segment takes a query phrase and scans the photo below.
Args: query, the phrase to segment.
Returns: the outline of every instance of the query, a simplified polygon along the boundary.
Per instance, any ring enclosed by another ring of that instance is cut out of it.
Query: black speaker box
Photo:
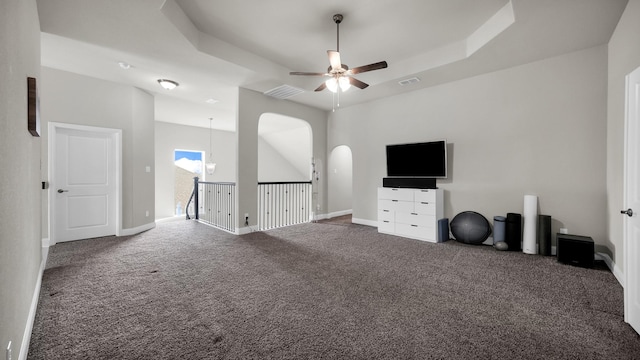
[[[508,213],[505,222],[505,242],[507,243],[509,251],[522,251],[522,218],[521,214],[515,213]]]
[[[552,221],[551,216],[547,215],[538,215],[537,230],[536,232],[539,249],[539,254],[547,256],[551,256],[551,225]]]
[[[594,242],[591,237],[577,235],[563,234],[557,233],[557,260],[562,263],[589,268],[593,267],[594,259]]]
[[[406,188],[429,189],[436,189],[436,178],[402,178],[384,177],[383,180],[383,187],[396,188]]]

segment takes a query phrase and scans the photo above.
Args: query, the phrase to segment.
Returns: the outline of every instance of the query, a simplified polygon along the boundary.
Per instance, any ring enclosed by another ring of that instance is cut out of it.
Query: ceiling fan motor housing
[[[350,70],[348,66],[341,63],[339,51],[339,25],[343,20],[343,14],[333,14],[333,21],[337,24],[336,39],[336,50],[328,50],[327,52],[331,66],[329,66],[326,73],[298,72],[290,72],[290,75],[326,76],[330,76],[335,83],[347,80],[348,84],[352,85],[361,89],[368,87],[368,84],[365,83],[352,77],[352,75],[375,70],[382,69],[387,67],[386,61],[384,61],[354,68]],[[321,91],[327,87],[324,82],[314,91]],[[334,92],[336,91],[329,89]]]

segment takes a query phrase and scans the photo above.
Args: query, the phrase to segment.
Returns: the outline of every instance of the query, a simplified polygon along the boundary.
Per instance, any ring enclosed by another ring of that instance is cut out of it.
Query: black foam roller
[[[551,256],[551,216],[547,215],[538,215],[537,228],[536,234],[537,240],[539,247],[539,254],[547,256]]]
[[[449,223],[448,218],[445,218],[438,220],[438,231],[437,242],[444,242],[449,240]]]
[[[522,251],[522,218],[521,214],[513,213],[508,213],[506,218],[505,231],[505,241],[508,245],[508,250],[513,251]]]

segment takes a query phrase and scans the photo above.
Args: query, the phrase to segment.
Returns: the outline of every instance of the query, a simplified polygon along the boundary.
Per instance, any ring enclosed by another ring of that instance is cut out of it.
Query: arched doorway
[[[350,146],[344,145],[334,147],[330,153],[327,174],[329,190],[328,196],[329,206],[329,217],[343,216],[352,214],[352,196],[353,176],[352,153]]]
[[[258,225],[261,230],[291,225],[310,221],[315,196],[312,184],[312,174],[311,170],[312,156],[312,133],[311,126],[304,120],[272,113],[264,113],[259,117],[258,131]]]

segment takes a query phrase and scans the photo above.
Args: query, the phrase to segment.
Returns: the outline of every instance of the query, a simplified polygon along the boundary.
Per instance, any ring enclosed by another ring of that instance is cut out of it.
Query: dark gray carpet
[[[433,244],[380,234],[374,228],[350,224],[313,223],[239,236],[232,235],[192,221],[161,223],[153,230],[131,237],[97,239],[58,244],[50,249],[29,351],[29,359],[639,359],[640,338],[623,320],[623,290],[607,268],[585,269],[556,263],[556,258],[497,251],[490,247],[455,243]]]

